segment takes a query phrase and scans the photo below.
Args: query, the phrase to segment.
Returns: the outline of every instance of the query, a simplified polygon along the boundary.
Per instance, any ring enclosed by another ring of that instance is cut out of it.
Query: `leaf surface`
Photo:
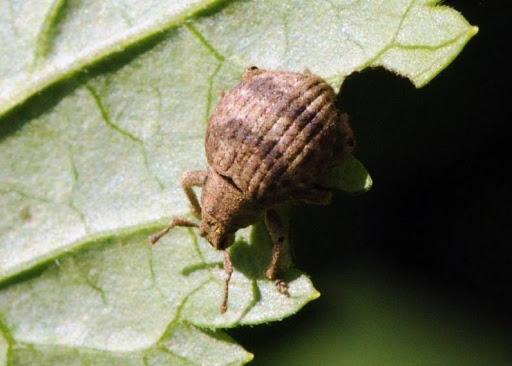
[[[364,166],[364,165],[351,154],[346,157],[346,158],[343,164],[340,166],[330,170],[323,179],[322,184],[326,187],[337,189],[350,193],[363,193],[369,191],[373,184],[373,180]]]
[[[165,224],[173,215],[186,215],[189,209],[178,178],[186,170],[206,168],[203,143],[207,118],[222,91],[236,84],[247,65],[303,71],[306,67],[338,86],[352,72],[380,65],[410,78],[419,87],[443,69],[476,32],[457,12],[429,1],[325,1],[306,4],[300,1],[122,1],[27,1],[4,1],[0,3],[0,215],[0,332],[0,364],[67,364],[71,361],[96,364],[200,364],[213,360],[219,364],[242,364],[251,357],[219,331],[206,332],[195,327],[223,328],[281,319],[295,312],[318,295],[307,276],[289,268],[284,275],[290,282],[290,297],[282,296],[263,275],[272,248],[262,225],[242,230],[232,251],[235,267],[228,313],[220,315],[218,309],[222,293],[221,257],[192,230],[176,229],[153,249],[147,244],[147,236]],[[360,182],[357,170],[344,169],[341,182]]]

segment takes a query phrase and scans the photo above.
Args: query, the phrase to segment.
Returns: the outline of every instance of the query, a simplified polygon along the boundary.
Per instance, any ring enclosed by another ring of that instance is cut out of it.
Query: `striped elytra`
[[[238,85],[224,94],[209,120],[206,142],[206,152],[210,168],[229,180],[249,199],[261,202],[272,201],[283,201],[293,199],[294,194],[306,190],[317,182],[326,169],[340,161],[344,150],[344,140],[351,131],[345,131],[341,116],[335,105],[336,96],[332,88],[321,78],[312,74],[281,71],[269,71],[253,68],[246,71],[242,80]]]

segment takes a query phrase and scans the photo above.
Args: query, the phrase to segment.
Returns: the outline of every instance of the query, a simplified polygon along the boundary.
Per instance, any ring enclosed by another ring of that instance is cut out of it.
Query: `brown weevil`
[[[232,89],[224,93],[209,120],[205,144],[207,159],[209,166],[206,171],[191,171],[184,174],[182,184],[194,212],[201,222],[176,217],[160,232],[150,237],[151,244],[155,243],[175,226],[198,227],[201,236],[206,238],[214,248],[223,251],[226,276],[224,284],[224,295],[221,307],[222,314],[227,310],[229,283],[233,268],[227,248],[234,242],[235,232],[239,229],[255,223],[263,216],[273,244],[272,257],[265,275],[276,283],[278,290],[285,294],[289,293],[287,285],[279,276],[279,266],[284,253],[285,236],[283,226],[275,208],[283,203],[294,201],[325,205],[330,202],[331,192],[321,186],[320,179],[329,168],[342,163],[344,157],[354,148],[354,137],[346,114],[340,112],[335,105],[335,92],[323,79],[307,71],[303,73],[263,70],[252,66],[244,74],[240,83]],[[200,203],[193,190],[194,186],[203,187]]]

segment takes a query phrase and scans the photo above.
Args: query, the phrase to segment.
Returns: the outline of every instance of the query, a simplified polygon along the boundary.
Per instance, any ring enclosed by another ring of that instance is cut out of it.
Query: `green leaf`
[[[212,349],[215,338],[222,337],[222,332],[182,338],[183,323],[211,327],[231,327],[243,324],[254,324],[281,318],[295,311],[317,295],[308,278],[295,271],[287,272],[291,297],[281,295],[272,283],[262,278],[263,270],[269,259],[269,255],[254,256],[259,252],[270,254],[269,241],[262,237],[262,226],[256,232],[242,231],[238,243],[232,253],[234,265],[237,269],[232,280],[228,313],[223,315],[219,313],[223,284],[222,257],[203,241],[199,241],[192,230],[176,229],[163,239],[161,244],[153,248],[147,242],[147,236],[155,229],[149,229],[126,235],[116,235],[95,242],[81,251],[61,258],[30,279],[9,286],[0,293],[0,306],[3,326],[15,340],[14,359],[27,357],[26,352],[41,356],[41,364],[48,357],[74,357],[84,350],[109,351],[108,360],[120,353],[131,353],[125,357],[144,358],[165,346],[174,354],[190,360],[201,358],[197,364],[228,364],[249,359],[250,355],[225,340],[223,344],[230,351],[216,363],[210,354],[224,354],[219,349]],[[252,235],[251,242],[243,240],[244,235]],[[187,355],[187,347],[196,350]]]
[[[362,163],[351,154],[346,157],[346,158],[343,164],[332,169],[327,173],[322,182],[325,187],[337,189],[350,193],[361,193],[369,191],[373,184],[373,180]]]
[[[42,344],[18,343],[14,346],[9,361],[14,365],[48,365],[57,366],[80,365],[102,365],[106,366],[117,365],[139,366],[154,365],[168,365],[185,366],[206,364],[211,365],[228,365],[241,364],[251,360],[253,356],[244,351],[227,336],[220,331],[214,332],[201,330],[191,325],[181,324],[175,327],[171,335],[167,335],[158,341],[158,343],[148,348],[113,352],[108,353],[98,349],[91,349],[81,346],[77,347],[71,346],[58,346]],[[6,358],[2,364],[8,364]]]
[[[9,353],[8,355],[9,350],[9,346],[10,346],[6,336],[3,332],[4,330],[1,324],[0,326],[0,365],[7,365],[8,361]]]
[[[31,0],[23,2],[5,1],[0,3],[0,178],[0,330],[5,339],[0,342],[0,366],[7,357],[14,364],[68,364],[72,359],[94,364],[241,364],[250,357],[218,331],[204,332],[194,327],[223,328],[271,321],[288,316],[319,295],[306,276],[290,268],[285,274],[290,283],[290,298],[281,295],[262,275],[270,257],[270,243],[261,225],[241,231],[232,252],[235,268],[228,313],[221,315],[218,308],[222,292],[222,274],[219,255],[193,231],[176,229],[152,250],[147,243],[147,235],[159,229],[171,216],[187,214],[189,209],[179,181],[184,170],[206,168],[203,143],[207,118],[222,91],[235,85],[244,69],[249,65],[302,71],[306,67],[338,86],[352,72],[380,65],[410,78],[418,87],[426,83],[449,63],[476,32],[457,12],[429,1],[326,1],[305,3],[301,1],[132,1],[111,2],[93,1]],[[359,182],[347,175],[346,182]]]
[[[217,0],[188,0],[144,1],[128,0],[105,3],[101,1],[73,2],[61,0],[34,0],[21,3],[9,0],[0,3],[0,26],[2,30],[0,61],[0,115],[22,102],[42,89],[79,71],[86,67],[111,55],[125,51],[128,47],[158,35],[158,33],[182,24],[186,18],[221,2]]]

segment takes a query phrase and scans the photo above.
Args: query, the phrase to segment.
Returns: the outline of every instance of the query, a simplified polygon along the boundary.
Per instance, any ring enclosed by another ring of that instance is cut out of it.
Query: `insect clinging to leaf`
[[[263,217],[273,243],[272,256],[265,275],[274,282],[281,293],[288,294],[288,284],[280,277],[280,265],[285,252],[285,232],[276,208],[285,203],[295,201],[324,205],[330,202],[332,193],[321,185],[321,178],[328,169],[342,163],[345,157],[354,147],[354,137],[346,114],[339,111],[335,104],[336,95],[332,87],[321,78],[308,72],[303,73],[265,70],[252,67],[246,70],[240,83],[230,90],[224,93],[209,120],[205,144],[208,167],[205,171],[190,171],[183,174],[182,185],[198,221],[175,217],[162,231],[150,237],[150,241],[154,244],[175,226],[197,227],[201,236],[206,238],[213,247],[223,252],[225,276],[223,298],[220,309],[223,314],[228,308],[229,284],[233,270],[232,262],[227,248],[233,243],[237,230],[255,223]],[[193,187],[202,187],[201,201],[196,196]]]

